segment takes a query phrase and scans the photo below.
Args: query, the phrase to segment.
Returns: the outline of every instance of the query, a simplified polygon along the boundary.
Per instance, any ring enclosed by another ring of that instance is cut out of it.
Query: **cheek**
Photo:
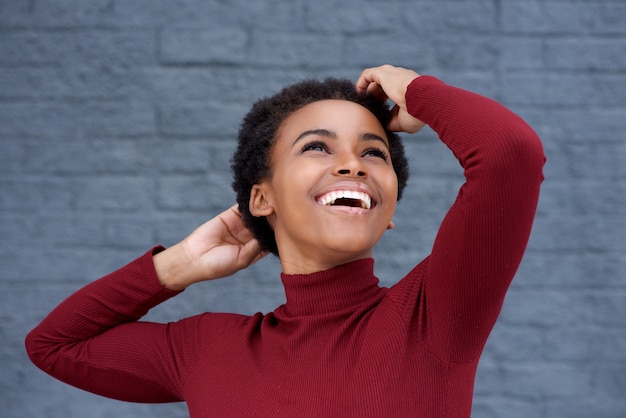
[[[380,183],[382,187],[386,192],[387,194],[392,195],[397,199],[398,187],[398,180],[395,171],[391,168],[386,169],[384,173],[380,177]]]

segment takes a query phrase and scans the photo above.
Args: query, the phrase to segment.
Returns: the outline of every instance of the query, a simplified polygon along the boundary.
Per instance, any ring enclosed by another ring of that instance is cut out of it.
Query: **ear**
[[[390,221],[388,227],[387,225],[387,230],[391,230],[395,228],[395,225],[393,221]]]
[[[250,195],[250,199],[249,208],[250,212],[253,216],[257,217],[270,216],[273,212],[273,207],[271,204],[269,189],[267,183],[260,183],[254,185],[251,190]]]

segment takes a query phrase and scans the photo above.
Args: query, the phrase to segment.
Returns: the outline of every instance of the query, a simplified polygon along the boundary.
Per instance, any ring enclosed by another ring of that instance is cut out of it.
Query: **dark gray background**
[[[126,263],[156,244],[173,245],[199,224],[231,204],[229,161],[240,119],[254,100],[304,77],[334,75],[356,78],[362,68],[387,62],[408,67],[499,100],[525,118],[542,137],[548,159],[536,223],[526,255],[480,364],[475,390],[474,417],[616,418],[626,416],[626,142],[626,3],[622,1],[406,0],[375,1],[163,0],[0,0],[0,414],[4,417],[186,417],[185,405],[134,405],[100,398],[57,382],[29,364],[23,349],[23,337],[43,316],[74,289]],[[413,176],[395,219],[398,228],[388,233],[378,248],[376,269],[384,284],[391,285],[429,251],[436,229],[462,181],[459,165],[430,130],[406,138]],[[278,262],[271,258],[233,278],[198,285],[149,314],[151,319],[166,321],[207,310],[244,312],[269,311],[283,301]]]

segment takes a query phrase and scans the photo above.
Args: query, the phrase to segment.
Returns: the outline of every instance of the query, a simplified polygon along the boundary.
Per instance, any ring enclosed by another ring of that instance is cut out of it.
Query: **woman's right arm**
[[[26,349],[33,363],[57,379],[91,392],[117,399],[138,402],[166,402],[182,400],[181,388],[185,373],[185,365],[190,362],[190,353],[203,344],[197,333],[190,333],[192,337],[182,338],[188,328],[207,327],[201,316],[191,318],[172,324],[160,324],[137,321],[153,307],[166,300],[193,283],[229,275],[262,257],[257,244],[243,225],[234,206],[201,226],[182,242],[167,250],[156,248],[118,270],[80,289],[55,308],[26,338]],[[210,337],[212,327],[218,333],[222,324],[209,324],[203,339]]]

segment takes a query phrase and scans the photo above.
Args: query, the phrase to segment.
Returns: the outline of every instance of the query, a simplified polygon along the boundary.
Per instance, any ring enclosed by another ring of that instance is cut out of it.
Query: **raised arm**
[[[181,388],[188,365],[193,363],[195,356],[209,340],[232,322],[240,319],[236,316],[220,315],[220,320],[207,324],[200,316],[169,324],[158,324],[137,321],[152,308],[193,283],[225,276],[245,267],[264,255],[243,224],[234,206],[201,226],[182,242],[167,250],[157,248],[118,270],[80,289],[55,308],[26,338],[26,349],[31,360],[41,369],[60,380],[88,391],[112,398],[138,402],[165,402],[182,400]],[[202,322],[203,333],[196,332]]]
[[[405,318],[417,328],[422,339],[433,353],[448,361],[461,362],[475,360],[480,353],[501,309],[505,294],[520,263],[527,244],[537,204],[545,159],[539,138],[525,122],[505,107],[485,97],[447,85],[433,77],[416,75],[407,83],[411,74],[402,69],[387,66],[364,71],[359,81],[361,86],[369,85],[369,90],[380,94],[380,90],[397,103],[394,129],[411,132],[419,126],[418,121],[428,124],[451,150],[462,165],[466,180],[440,227],[431,254],[424,264],[411,273],[414,277],[425,272],[413,294],[415,305],[406,307]]]

